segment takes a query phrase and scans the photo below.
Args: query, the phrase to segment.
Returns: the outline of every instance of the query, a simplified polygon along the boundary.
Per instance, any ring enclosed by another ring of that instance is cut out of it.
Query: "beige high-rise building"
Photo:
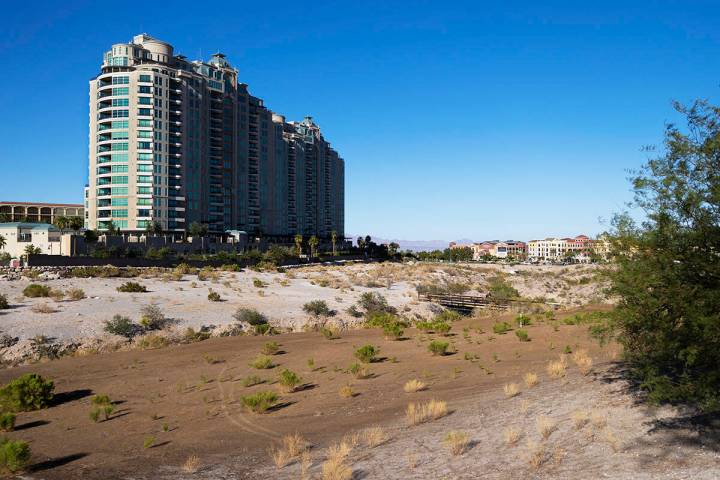
[[[144,230],[152,222],[158,222],[164,231],[184,232],[192,222],[206,224],[211,232],[242,230],[267,236],[290,237],[297,233],[327,237],[335,230],[340,238],[344,235],[344,162],[326,140],[310,117],[300,122],[289,122],[265,107],[262,100],[249,94],[246,84],[238,82],[238,73],[219,52],[207,62],[190,61],[174,52],[172,45],[143,34],[134,37],[130,43],[115,44],[104,56],[100,74],[90,82],[89,180],[86,195],[88,228],[107,229],[111,222],[122,231]]]

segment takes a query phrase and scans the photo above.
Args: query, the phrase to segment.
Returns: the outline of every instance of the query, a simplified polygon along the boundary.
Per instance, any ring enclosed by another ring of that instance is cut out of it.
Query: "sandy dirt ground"
[[[355,479],[396,478],[635,478],[710,479],[720,475],[716,429],[670,408],[650,409],[644,406],[617,373],[618,346],[601,346],[587,336],[587,327],[537,319],[528,329],[531,340],[523,343],[511,332],[500,336],[491,332],[495,320],[513,320],[510,314],[463,319],[453,324],[452,337],[439,337],[408,329],[402,342],[385,339],[379,329],[355,329],[344,332],[339,339],[328,340],[313,332],[220,338],[152,350],[136,350],[47,361],[0,371],[1,383],[25,372],[36,372],[55,380],[58,396],[52,408],[19,414],[17,430],[6,435],[30,442],[34,458],[25,478],[41,479],[175,479],[320,478],[329,447],[345,439],[354,445],[345,460]],[[269,390],[279,391],[278,374],[286,367],[301,375],[303,387],[294,393],[282,393],[278,407],[265,414],[250,414],[240,403],[243,395]],[[310,445],[304,476],[297,458],[278,470],[267,450],[291,433],[299,433]],[[409,403],[435,399],[447,402],[449,415],[414,427],[407,425],[404,412]],[[595,364],[587,376],[569,359],[566,376],[555,380],[546,373],[546,365],[567,348],[576,352],[585,348]],[[370,364],[367,378],[358,379],[348,371],[356,347],[369,343],[380,347],[380,361]],[[108,394],[115,403],[115,411],[108,420],[95,423],[89,417],[92,394]],[[272,357],[275,368],[260,371],[249,365],[269,339],[279,342],[281,351]],[[466,432],[471,443],[462,455],[452,456],[442,439],[452,430]],[[380,425],[389,439],[373,449],[363,443],[362,431]],[[433,357],[426,347],[433,338],[448,339],[455,354]],[[409,379],[421,379],[428,389],[408,394],[402,388]],[[543,440],[536,424],[544,416],[557,427]],[[503,435],[508,426],[519,429],[517,445],[505,445]],[[522,382],[524,373],[537,372],[540,383],[531,389]],[[589,422],[576,428],[573,418],[577,410],[587,411]],[[250,375],[259,375],[266,383],[245,387],[242,381]],[[508,399],[504,385],[518,383],[521,393]],[[338,391],[349,384],[356,395],[344,399]],[[198,458],[192,474],[183,469],[191,456]],[[533,452],[537,465],[530,465]]]

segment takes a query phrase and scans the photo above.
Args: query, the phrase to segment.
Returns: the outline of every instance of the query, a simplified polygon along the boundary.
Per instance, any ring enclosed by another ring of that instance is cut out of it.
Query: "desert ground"
[[[516,478],[711,479],[720,476],[719,438],[713,420],[677,408],[648,406],[623,373],[620,347],[612,343],[602,345],[588,335],[588,326],[564,319],[612,307],[600,301],[602,284],[584,279],[593,275],[593,267],[517,267],[502,273],[525,298],[545,297],[563,305],[552,314],[530,314],[529,341],[521,341],[513,332],[495,333],[492,326],[503,320],[515,325],[517,313],[485,311],[454,321],[448,337],[407,327],[400,340],[387,339],[379,328],[351,328],[352,317],[344,312],[365,291],[381,292],[402,316],[427,318],[440,308],[417,300],[413,286],[418,283],[469,282],[478,292],[502,267],[401,266],[388,264],[309,268],[283,273],[234,272],[204,282],[191,275],[178,281],[142,277],[150,293],[124,294],[114,291],[123,278],[57,279],[44,282],[58,289],[81,285],[89,298],[72,302],[47,300],[60,312],[31,315],[32,305],[44,300],[18,298],[28,279],[0,284],[14,306],[0,317],[4,333],[24,338],[40,334],[76,341],[82,337],[122,345],[106,352],[85,348],[55,360],[24,360],[24,364],[0,370],[0,383],[32,371],[55,381],[56,397],[51,408],[18,414],[17,428],[6,436],[29,441],[34,457],[23,478],[42,479],[242,479],[246,478],[331,479],[440,478]],[[238,306],[258,308],[276,325],[287,328],[276,336],[242,335],[147,349],[109,337],[102,330],[102,321],[118,312],[137,318],[141,305],[151,300],[178,323],[171,328],[227,323]],[[301,310],[304,302],[324,298],[338,313],[331,321],[347,324],[332,340],[305,327],[315,321]],[[243,406],[243,398],[262,391],[278,392],[278,402],[265,413],[253,413]],[[92,395],[109,395],[115,411],[95,423],[90,417]],[[378,358],[354,374],[355,350],[368,343],[380,348]],[[424,405],[434,400],[436,407],[426,422],[408,418],[409,404]],[[250,366],[269,342],[277,342],[270,369]],[[277,380],[285,368],[302,377],[295,391],[283,390]],[[448,355],[432,355],[427,348],[433,340],[449,342]],[[220,293],[225,302],[208,302],[208,288]],[[411,379],[425,384],[417,392],[404,388]],[[258,289],[252,283],[256,277],[268,285]]]

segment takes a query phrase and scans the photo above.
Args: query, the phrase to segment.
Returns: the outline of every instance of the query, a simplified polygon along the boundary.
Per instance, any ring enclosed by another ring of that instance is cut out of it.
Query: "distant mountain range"
[[[378,244],[389,243],[394,242],[400,244],[400,250],[408,250],[416,252],[422,251],[443,250],[448,247],[450,242],[445,240],[412,240],[390,239],[376,237],[372,237],[372,241]],[[461,239],[453,241],[456,243],[463,243],[461,244],[473,243],[473,240],[467,239]],[[358,235],[351,236],[349,237],[352,238],[354,243],[358,236]]]

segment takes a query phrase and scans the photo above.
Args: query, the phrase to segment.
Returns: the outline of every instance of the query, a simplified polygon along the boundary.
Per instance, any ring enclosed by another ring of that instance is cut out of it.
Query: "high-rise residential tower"
[[[289,122],[265,107],[262,100],[249,94],[247,85],[238,82],[238,73],[219,52],[207,62],[189,61],[183,56],[174,54],[172,45],[143,34],[126,44],[116,44],[105,54],[100,74],[90,82],[89,184],[86,193],[86,223],[88,228],[107,229],[111,223],[123,231],[142,231],[152,222],[158,222],[164,231],[184,233],[192,222],[207,224],[211,233],[237,229],[266,236],[289,237],[295,234],[329,236],[334,230],[340,238],[344,235],[344,161],[325,139],[310,116],[299,122]]]

